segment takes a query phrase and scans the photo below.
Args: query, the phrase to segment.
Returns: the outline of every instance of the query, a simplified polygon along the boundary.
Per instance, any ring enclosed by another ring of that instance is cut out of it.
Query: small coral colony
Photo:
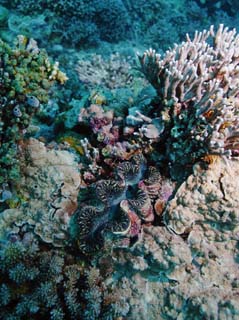
[[[192,39],[187,35],[185,41],[175,45],[161,56],[151,49],[138,56],[138,69],[141,73],[141,91],[131,104],[112,108],[104,93],[95,91],[78,107],[73,130],[79,130],[79,135],[57,133],[60,137],[52,148],[58,150],[72,150],[76,157],[80,179],[77,204],[66,219],[59,220],[59,224],[64,224],[64,236],[58,239],[57,245],[52,241],[45,242],[41,232],[37,232],[39,226],[22,217],[24,223],[16,225],[13,221],[1,225],[0,282],[0,310],[4,309],[5,319],[39,319],[47,313],[49,319],[75,319],[81,315],[82,319],[98,319],[100,313],[102,319],[114,319],[127,313],[126,306],[117,311],[116,304],[109,289],[103,288],[101,276],[91,262],[105,252],[121,249],[127,250],[133,247],[141,237],[142,225],[165,226],[163,213],[168,201],[172,198],[181,182],[192,172],[194,164],[199,162],[206,167],[208,161],[218,156],[231,158],[239,156],[239,37],[234,30],[230,30],[221,25],[216,31],[212,26],[208,31],[196,32]],[[58,63],[53,63],[44,50],[40,50],[34,40],[19,35],[13,47],[0,41],[0,164],[1,205],[4,211],[27,207],[21,188],[21,181],[28,165],[28,143],[33,139],[30,134],[36,114],[41,112],[42,105],[46,104],[56,82],[64,86],[68,76],[60,70]],[[132,81],[119,66],[116,76],[121,72],[126,85],[132,85]],[[56,219],[53,214],[48,223]],[[40,212],[42,216],[48,213]]]

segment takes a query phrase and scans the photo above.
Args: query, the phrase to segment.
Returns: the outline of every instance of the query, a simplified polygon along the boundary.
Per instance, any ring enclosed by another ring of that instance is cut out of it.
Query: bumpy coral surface
[[[6,0],[6,7],[15,9],[17,14],[20,15],[21,23],[18,17],[14,16],[22,25],[22,29],[18,22],[14,24],[17,32],[30,32],[39,37],[43,42],[49,39],[54,43],[60,42],[73,45],[97,45],[100,40],[112,42],[118,41],[130,35],[129,15],[122,0],[107,0],[103,1],[95,0],[83,0],[45,1],[24,1],[20,0],[10,2]],[[38,25],[43,32],[43,38],[35,29],[31,22],[41,17],[42,21]],[[15,31],[11,26],[10,24],[10,30]]]
[[[98,269],[94,268],[90,268],[86,271],[82,262],[70,254],[66,254],[61,251],[47,249],[43,250],[37,240],[33,237],[31,232],[22,232],[22,236],[14,239],[13,238],[0,247],[0,269],[1,273],[0,284],[0,305],[1,319],[7,320],[14,319],[46,319],[57,320],[70,319],[97,319],[102,309],[101,304],[103,297],[101,283],[101,276]]]
[[[19,197],[22,203],[19,208],[7,209],[1,213],[0,230],[1,237],[6,237],[12,232],[18,233],[23,224],[27,224],[32,231],[44,242],[56,246],[62,246],[68,237],[67,230],[70,217],[77,208],[77,197],[81,180],[77,162],[74,155],[65,150],[57,150],[48,148],[41,142],[31,138],[26,144],[25,148],[26,158],[21,159],[24,175],[21,180],[21,184]]]
[[[239,292],[238,254],[238,179],[234,178],[238,176],[239,165],[237,161],[227,160],[227,162],[219,158],[217,162],[211,164],[208,170],[196,166],[194,172],[182,186],[177,191],[174,198],[169,202],[164,215],[164,226],[142,226],[141,231],[141,236],[138,242],[130,248],[118,249],[113,251],[113,261],[117,261],[115,265],[115,288],[125,287],[124,296],[130,303],[130,308],[126,319],[138,320],[151,319],[230,319],[237,320],[239,313],[237,301]]]
[[[94,320],[197,319],[237,320],[239,316],[238,304],[239,286],[238,261],[238,163],[235,159],[238,154],[238,57],[237,36],[221,26],[215,35],[212,27],[208,32],[196,33],[195,37],[167,52],[161,61],[152,49],[140,58],[142,69],[155,88],[148,85],[141,90],[137,86],[145,86],[143,80],[126,88],[130,93],[124,106],[116,96],[127,92],[119,89],[128,78],[128,63],[113,54],[111,63],[98,56],[95,64],[79,66],[79,72],[99,70],[88,80],[94,85],[94,76],[104,89],[81,95],[68,106],[63,106],[67,111],[61,114],[66,132],[56,141],[46,144],[34,138],[22,139],[32,118],[30,114],[27,124],[21,122],[24,108],[38,109],[47,97],[48,89],[54,80],[65,81],[65,75],[58,70],[58,64],[53,65],[43,56],[42,77],[40,81],[22,77],[21,72],[24,68],[15,69],[14,59],[10,59],[11,70],[20,74],[12,86],[18,84],[24,93],[13,93],[17,103],[9,106],[8,117],[15,115],[20,140],[16,140],[22,176],[15,191],[7,180],[0,187],[0,316],[5,320],[45,319],[56,320],[71,319]],[[53,8],[52,23],[56,26],[55,16],[71,24],[78,15],[84,15],[86,7],[80,5],[72,18],[71,13],[77,4],[89,2],[85,1],[46,2],[46,8]],[[101,13],[96,22],[104,29],[109,13],[114,11],[110,21],[117,24],[119,20],[113,18],[123,3],[132,8],[131,1],[93,1],[96,5],[94,15]],[[21,43],[22,51],[31,61],[29,67],[41,53],[34,42]],[[163,2],[139,2],[133,5],[151,11],[155,7],[163,8]],[[9,4],[20,10],[26,9],[26,2],[16,0]],[[29,10],[41,8],[42,2],[29,1]],[[114,104],[105,92],[113,87]],[[65,39],[68,34],[55,29],[54,34]],[[172,181],[178,170],[181,174],[179,181]],[[37,89],[45,90],[42,98],[35,93]],[[57,103],[54,94],[49,107]],[[171,7],[178,2],[172,0],[168,2]],[[138,94],[137,98],[131,94],[134,89]],[[147,14],[138,10],[136,16]],[[9,13],[4,11],[3,23]],[[121,30],[112,28],[113,35]],[[186,174],[189,178],[179,185]],[[92,21],[92,15],[83,18]],[[8,97],[8,87],[3,93]],[[105,3],[113,5],[105,9]],[[91,73],[82,79],[81,85]],[[112,79],[116,72],[119,78]],[[34,94],[28,94],[28,90],[33,90]]]
[[[124,87],[132,82],[131,68],[132,62],[132,58],[130,57],[123,58],[118,54],[112,54],[108,59],[104,59],[101,55],[94,55],[86,60],[79,60],[77,66],[77,70],[79,77],[81,81],[89,86],[105,86],[106,88],[113,89],[117,88]]]
[[[238,175],[238,161],[234,161],[225,159],[217,158],[209,167],[207,171],[203,170],[199,164],[195,165],[193,174],[189,176],[187,180],[181,185],[172,201],[168,205],[164,215],[165,222],[170,229],[179,234],[189,233],[191,240],[200,243],[199,238],[199,234],[207,232],[207,228],[210,230],[208,236],[210,240],[224,241],[231,239],[238,240],[239,206],[237,191],[239,186]]]
[[[58,68],[58,63],[53,64],[48,57],[47,53],[43,50],[39,49],[36,42],[32,39],[28,39],[23,36],[18,36],[15,46],[11,47],[0,39],[0,87],[1,91],[0,102],[0,143],[1,147],[0,154],[0,183],[16,183],[20,178],[20,165],[17,159],[19,155],[19,144],[23,137],[27,129],[34,114],[39,110],[40,104],[47,102],[49,90],[56,80],[62,83],[66,80],[66,76]]]

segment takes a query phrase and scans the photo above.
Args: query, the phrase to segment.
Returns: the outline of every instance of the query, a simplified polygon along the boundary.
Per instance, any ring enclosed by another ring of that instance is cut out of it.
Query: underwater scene
[[[0,0],[0,320],[239,320],[239,1],[233,0],[210,1],[199,0]]]

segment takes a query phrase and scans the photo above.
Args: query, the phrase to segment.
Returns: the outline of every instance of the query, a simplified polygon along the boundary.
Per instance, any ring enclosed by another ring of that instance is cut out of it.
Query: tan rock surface
[[[27,223],[33,226],[35,233],[45,242],[60,246],[67,237],[67,229],[70,217],[77,207],[77,197],[81,180],[77,162],[73,154],[65,150],[48,149],[43,143],[35,139],[30,139],[25,149],[26,159],[23,168],[24,174],[21,183],[21,193],[26,202],[22,204],[20,208],[5,210],[2,216],[6,215],[6,221],[2,220],[2,228],[7,225],[12,221],[12,216],[16,216],[15,224],[19,226]]]
[[[220,159],[206,170],[196,165],[193,173],[179,188],[167,207],[164,216],[166,226],[145,226],[139,241],[130,249],[116,251],[115,256],[119,270],[125,270],[129,280],[124,291],[130,306],[130,311],[127,320],[166,319],[192,320],[199,319],[235,320],[239,319],[239,254],[238,250],[239,194],[239,161],[233,161]],[[117,285],[122,286],[121,279]]]

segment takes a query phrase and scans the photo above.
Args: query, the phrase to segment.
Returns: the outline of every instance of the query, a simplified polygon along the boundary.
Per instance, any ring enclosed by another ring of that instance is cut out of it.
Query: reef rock
[[[175,196],[169,203],[165,212],[164,217],[166,225],[177,234],[189,233],[197,228],[201,226],[205,234],[210,233],[206,238],[224,241],[228,239],[239,240],[239,234],[239,162],[236,160],[230,160],[218,157],[209,167],[206,171],[197,163],[194,167],[194,171],[180,187]]]
[[[16,229],[21,225],[28,224],[34,229],[34,233],[38,235],[44,242],[51,243],[56,246],[61,246],[67,237],[67,230],[70,217],[77,207],[77,197],[81,180],[78,164],[73,154],[65,150],[60,150],[50,149],[41,142],[35,139],[30,139],[25,147],[25,160],[23,163],[23,170],[24,174],[22,178],[20,190],[23,202],[20,208],[6,210],[1,215],[6,218],[2,220],[2,226],[0,226],[0,233],[2,233],[1,229],[5,228],[4,232],[7,231],[5,226],[9,224],[9,217],[15,216]]]
[[[195,164],[193,174],[179,187],[173,199],[169,201],[163,216],[165,225],[144,225],[138,242],[128,248],[114,250],[113,259],[117,262],[115,268],[117,282],[113,286],[120,289],[124,285],[125,299],[129,302],[130,308],[126,318],[130,320],[163,319],[178,319],[182,320],[195,319],[231,319],[235,320],[239,318],[238,298],[239,294],[238,248],[239,188],[239,162],[235,160],[225,160],[220,157],[206,168],[199,164]]]

